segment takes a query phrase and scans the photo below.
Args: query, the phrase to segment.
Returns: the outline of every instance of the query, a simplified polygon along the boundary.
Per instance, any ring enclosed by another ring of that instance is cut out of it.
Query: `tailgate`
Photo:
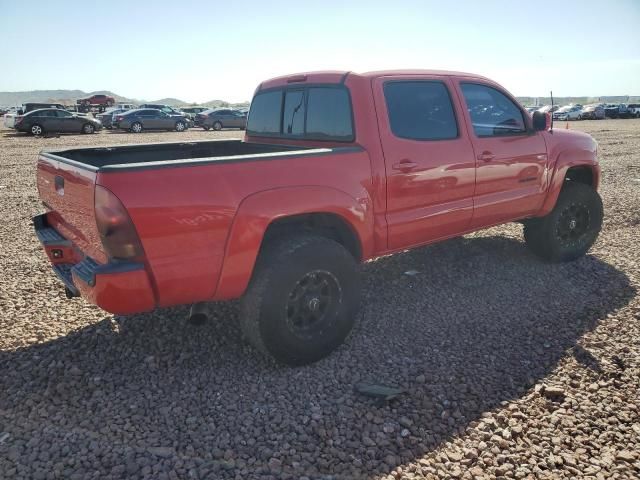
[[[50,210],[47,214],[47,223],[84,253],[99,262],[104,264],[107,260],[103,250],[95,219],[94,206],[94,195],[96,176],[96,170],[89,166],[84,167],[77,162],[65,163],[48,154],[39,154],[37,169],[37,185],[40,198]]]

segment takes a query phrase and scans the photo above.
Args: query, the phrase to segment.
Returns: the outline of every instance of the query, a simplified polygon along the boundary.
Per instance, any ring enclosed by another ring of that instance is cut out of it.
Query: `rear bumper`
[[[73,296],[79,296],[111,313],[120,314],[139,313],[154,310],[156,303],[152,286],[144,264],[133,262],[111,262],[101,265],[91,258],[84,255],[69,241],[47,223],[46,214],[34,217],[34,226],[36,234],[53,266],[54,272]]]

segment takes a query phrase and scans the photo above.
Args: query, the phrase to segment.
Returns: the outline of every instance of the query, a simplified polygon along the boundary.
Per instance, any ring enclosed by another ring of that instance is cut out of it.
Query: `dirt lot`
[[[69,479],[213,479],[506,478],[561,478],[624,479],[640,477],[640,248],[640,120],[572,122],[569,128],[589,131],[600,142],[606,222],[601,237],[589,256],[571,264],[551,265],[540,262],[523,245],[520,225],[509,225],[363,265],[365,295],[363,312],[349,342],[328,358],[310,367],[293,369],[276,366],[252,351],[240,337],[235,304],[213,305],[214,321],[200,328],[185,324],[186,307],[125,318],[114,317],[78,299],[67,301],[31,229],[30,218],[41,211],[33,178],[36,154],[40,148],[239,136],[237,132],[146,133],[141,135],[108,133],[39,139],[0,130],[0,478]],[[401,386],[408,393],[382,406],[354,392],[354,385],[364,381]]]

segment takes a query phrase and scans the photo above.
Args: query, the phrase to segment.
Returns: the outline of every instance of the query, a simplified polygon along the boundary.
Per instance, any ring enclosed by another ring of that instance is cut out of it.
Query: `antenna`
[[[551,105],[550,115],[551,117],[550,130],[551,134],[553,131],[553,127],[554,121],[553,123],[553,118],[554,108],[553,110],[554,104],[553,93],[554,92],[550,91]]]

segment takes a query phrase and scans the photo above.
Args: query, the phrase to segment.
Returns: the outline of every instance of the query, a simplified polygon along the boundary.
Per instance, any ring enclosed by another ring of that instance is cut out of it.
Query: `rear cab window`
[[[442,81],[432,80],[401,80],[386,82],[384,86],[384,94],[388,112],[391,130],[396,137],[413,140],[429,141],[454,139],[458,137],[458,127],[449,91]]]
[[[277,88],[257,93],[252,101],[247,124],[248,135],[342,142],[352,142],[355,138],[351,100],[347,89],[344,85],[328,84],[309,85]]]

